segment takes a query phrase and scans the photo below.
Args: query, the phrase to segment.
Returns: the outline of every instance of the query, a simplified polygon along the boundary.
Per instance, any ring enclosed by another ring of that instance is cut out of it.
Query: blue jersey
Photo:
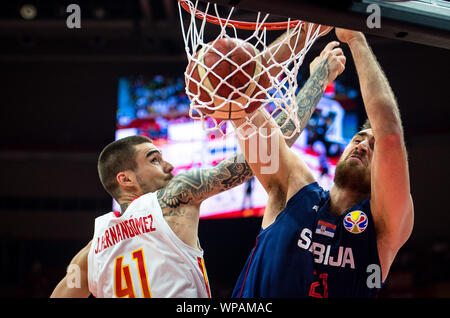
[[[315,182],[300,189],[287,203],[285,208],[271,225],[260,231],[253,249],[238,279],[232,296],[245,298],[272,297],[375,297],[379,290],[381,279],[381,268],[377,249],[376,236],[368,198],[352,207],[340,216],[332,215],[329,210],[330,193],[324,190]]]

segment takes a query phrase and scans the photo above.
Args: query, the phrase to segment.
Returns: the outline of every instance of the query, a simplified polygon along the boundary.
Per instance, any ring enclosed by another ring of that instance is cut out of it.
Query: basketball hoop
[[[208,14],[202,11],[197,9],[196,6],[192,7],[191,1],[183,0],[178,0],[179,3],[184,10],[192,14],[192,9],[195,16],[199,19],[204,19],[208,22],[218,25],[227,25],[235,27],[237,29],[254,30],[258,27],[258,23],[233,20],[228,20]],[[284,30],[296,27],[300,23],[304,23],[300,20],[293,20],[295,21],[275,22],[267,22],[262,25],[268,30]]]
[[[296,130],[290,135],[284,138],[290,138],[300,130],[300,123],[297,117],[296,91],[298,87],[297,76],[299,68],[303,61],[305,55],[317,38],[323,34],[320,30],[320,25],[289,19],[283,22],[268,22],[269,14],[255,13],[254,22],[231,20],[235,7],[229,8],[225,17],[223,10],[220,15],[217,4],[205,3],[206,8],[199,10],[199,0],[194,1],[188,0],[178,0],[181,25],[186,52],[189,64],[195,63],[205,70],[203,76],[215,75],[213,67],[206,65],[198,54],[206,50],[214,50],[212,43],[220,39],[239,39],[254,46],[258,53],[251,57],[251,62],[257,63],[259,69],[270,74],[270,85],[268,89],[260,86],[257,80],[249,78],[250,85],[258,86],[264,94],[258,94],[257,98],[247,97],[245,104],[239,103],[239,107],[245,109],[252,103],[259,103],[274,117],[282,112],[286,114],[286,121],[279,126],[283,128],[290,120],[295,124]],[[191,118],[201,120],[204,130],[209,131],[218,129],[224,137],[234,132],[223,129],[226,122],[218,120],[209,115],[223,106],[204,103],[200,97],[200,93],[185,90],[191,102],[190,109]],[[206,78],[194,78],[191,72],[185,71],[186,81],[195,82],[195,86],[208,91],[212,95],[217,94],[204,84]],[[286,30],[285,35],[282,40],[270,45],[266,43],[267,31]],[[228,55],[215,51],[220,57],[220,61],[225,61],[231,64],[235,63]],[[254,114],[245,118],[246,122],[235,129],[238,129],[247,123],[256,130],[256,126],[252,124]],[[208,29],[207,36],[215,39],[206,43],[205,32],[207,25],[214,25],[218,27]],[[230,98],[225,98],[224,103],[237,103]],[[184,10],[189,13],[188,18],[183,19]],[[278,57],[281,51],[285,57],[281,61]],[[268,62],[264,65],[260,62],[262,57]],[[236,72],[242,70],[241,66],[236,65]],[[209,126],[204,122],[209,119]],[[299,39],[303,46],[299,47]],[[242,36],[243,32],[248,35]]]

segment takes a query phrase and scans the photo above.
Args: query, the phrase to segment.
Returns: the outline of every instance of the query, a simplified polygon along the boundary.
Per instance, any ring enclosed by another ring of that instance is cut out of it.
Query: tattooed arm
[[[172,229],[183,242],[195,248],[197,247],[197,237],[199,210],[201,202],[214,195],[244,183],[252,177],[253,173],[242,153],[237,153],[211,168],[195,169],[184,172],[174,177],[166,187],[158,191],[157,196],[165,219]],[[297,115],[301,124],[301,131],[305,127],[323,93],[327,83],[338,77],[336,69],[338,62],[336,56],[337,49],[332,49],[333,45],[329,44],[315,60],[310,64],[311,76],[297,96],[298,106]],[[287,122],[286,114],[282,113],[274,119],[284,135],[291,135],[296,127],[290,118]],[[299,132],[286,142],[289,147],[294,143],[299,134]],[[343,58],[345,64],[345,57],[341,56],[340,64]],[[270,214],[266,217],[270,219]],[[336,42],[332,42],[336,46]]]
[[[296,97],[297,105],[297,116],[300,126],[300,131],[293,134],[296,129],[294,122],[289,118],[285,112],[281,112],[275,119],[276,123],[281,127],[281,130],[284,136],[288,136],[292,135],[292,137],[286,140],[286,144],[290,147],[294,144],[298,137],[307,125],[310,118],[322,96],[327,85],[337,77],[338,73],[334,70],[336,63],[342,63],[342,66],[345,65],[345,56],[341,56],[339,61],[329,58],[331,57],[335,58],[338,53],[342,52],[340,48],[335,48],[338,44],[338,42],[330,42],[324,49],[318,57],[316,57],[310,65],[310,76]]]
[[[300,29],[293,33],[292,31],[284,33],[270,44],[264,56],[266,60],[270,65],[269,69],[270,75],[277,78],[280,74],[281,68],[276,65],[281,64],[291,59],[303,49],[309,33],[310,35],[313,34],[320,28],[319,32],[320,36],[323,36],[330,32],[333,28],[328,26],[316,24],[304,21],[306,22]]]
[[[244,183],[250,179],[253,175],[251,168],[247,163],[242,153],[236,153],[213,168],[193,169],[177,175],[169,184],[166,188],[162,189],[159,193],[160,202],[163,208],[176,208],[182,205],[200,205],[201,202],[209,197]],[[327,84],[338,76],[337,63],[345,63],[345,58],[342,54],[339,60],[335,57],[343,52],[340,48],[335,48],[339,42],[331,42],[324,49],[320,55],[310,64],[311,76],[297,95],[298,109],[297,114],[302,131],[305,128],[321,97]],[[292,120],[287,118],[286,114],[283,112],[274,119],[284,135],[291,135],[295,129],[295,125]],[[290,148],[301,132],[299,132],[285,142]]]
[[[176,208],[181,205],[188,205],[186,204],[198,205],[204,200],[209,197],[234,187],[243,183],[252,177],[252,172],[241,153],[237,153],[232,156],[224,160],[216,166],[211,168],[193,169],[189,170],[178,175],[172,180],[166,188],[160,190],[159,195],[160,199],[163,203],[162,208]]]
[[[247,160],[251,158],[251,154],[255,152],[266,154],[271,160],[267,161],[259,155],[248,163],[269,196],[261,226],[265,228],[274,222],[277,216],[283,209],[290,198],[302,188],[314,181],[314,177],[305,162],[290,149],[284,138],[276,128],[277,124],[270,116],[265,109],[259,109],[252,117],[252,124],[259,129],[268,129],[268,135],[262,143],[257,135],[250,135],[253,130],[248,131],[245,125],[249,126],[241,119],[233,120],[236,126],[244,125],[238,138],[240,146]],[[327,84],[330,80],[334,80],[345,69],[345,57],[342,50],[338,46],[339,42],[330,42],[316,61],[320,65],[304,88],[307,93],[299,97],[299,115],[312,114],[313,108],[306,107],[314,100],[316,104]],[[294,123],[289,123],[281,127],[292,127]],[[307,123],[302,122],[302,129]]]
[[[179,174],[171,180],[168,185],[157,193],[159,203],[162,209],[163,215],[166,221],[177,236],[184,242],[192,247],[197,248],[197,239],[200,205],[202,201],[211,196],[243,183],[252,175],[252,171],[245,161],[242,154],[236,154],[226,159],[215,167],[211,168],[193,169]]]

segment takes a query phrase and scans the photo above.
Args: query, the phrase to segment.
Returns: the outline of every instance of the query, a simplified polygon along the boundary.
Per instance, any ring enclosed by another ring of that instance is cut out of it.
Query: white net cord
[[[250,35],[242,36],[243,31],[238,28],[230,21],[235,8],[231,8],[225,18],[221,18],[217,4],[207,3],[202,12],[198,9],[199,1],[194,2],[186,0],[189,10],[188,18],[183,18],[186,13],[179,3],[181,25],[188,63],[194,63],[199,71],[199,78],[195,78],[192,71],[186,70],[185,75],[187,83],[192,81],[199,89],[191,91],[186,84],[186,92],[191,102],[189,115],[194,119],[201,120],[203,128],[208,131],[218,130],[224,137],[235,132],[224,129],[226,121],[211,117],[208,113],[229,107],[236,109],[246,109],[251,103],[260,103],[273,118],[284,111],[286,121],[278,126],[281,128],[291,120],[297,129],[290,135],[284,135],[285,138],[290,138],[300,130],[300,122],[297,116],[296,92],[298,87],[297,78],[298,72],[306,54],[320,34],[320,26],[310,23],[296,23],[292,28],[287,28],[283,39],[268,44],[266,22],[269,17],[269,13],[263,16],[259,13],[255,13],[254,29]],[[239,65],[231,57],[234,51],[248,44],[256,49],[249,54],[248,61]],[[218,39],[230,39],[242,44],[225,53],[218,51],[213,45]],[[214,72],[214,67],[224,60],[234,66],[234,70],[224,78]],[[247,76],[248,82],[245,87],[235,87],[230,84],[231,78],[238,73]],[[212,65],[205,65],[203,56],[209,52],[213,52],[219,56],[219,60]],[[269,74],[270,83],[269,87],[263,87],[260,82],[260,78],[265,73]],[[255,63],[255,72],[252,76],[243,70],[250,63]],[[249,114],[243,124],[258,129],[252,123],[253,118],[256,114]],[[213,75],[221,81],[215,86],[208,84],[209,75]],[[225,87],[230,91],[229,96],[219,96],[217,89]],[[201,99],[200,88],[210,96],[213,102]],[[212,28],[207,16],[216,20],[215,24],[219,25]],[[303,47],[299,47],[299,40],[303,33],[305,37]],[[208,29],[208,39],[206,44],[205,30],[207,26],[212,29]],[[284,57],[281,61],[278,57],[281,53]],[[289,25],[294,25],[291,20],[287,20]],[[249,92],[259,92],[251,96]]]

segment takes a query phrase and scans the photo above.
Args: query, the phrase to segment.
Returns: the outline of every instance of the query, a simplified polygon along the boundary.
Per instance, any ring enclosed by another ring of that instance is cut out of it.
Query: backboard
[[[301,19],[316,23],[357,30],[365,33],[388,38],[392,38],[426,45],[450,49],[450,2],[445,0],[386,1],[378,0],[363,0],[357,1],[343,0],[337,1],[311,0],[212,0],[210,2],[228,6],[233,6],[239,9],[266,12],[284,17],[289,17],[293,19]],[[379,26],[368,25],[368,19],[374,19],[373,14],[379,14]]]

